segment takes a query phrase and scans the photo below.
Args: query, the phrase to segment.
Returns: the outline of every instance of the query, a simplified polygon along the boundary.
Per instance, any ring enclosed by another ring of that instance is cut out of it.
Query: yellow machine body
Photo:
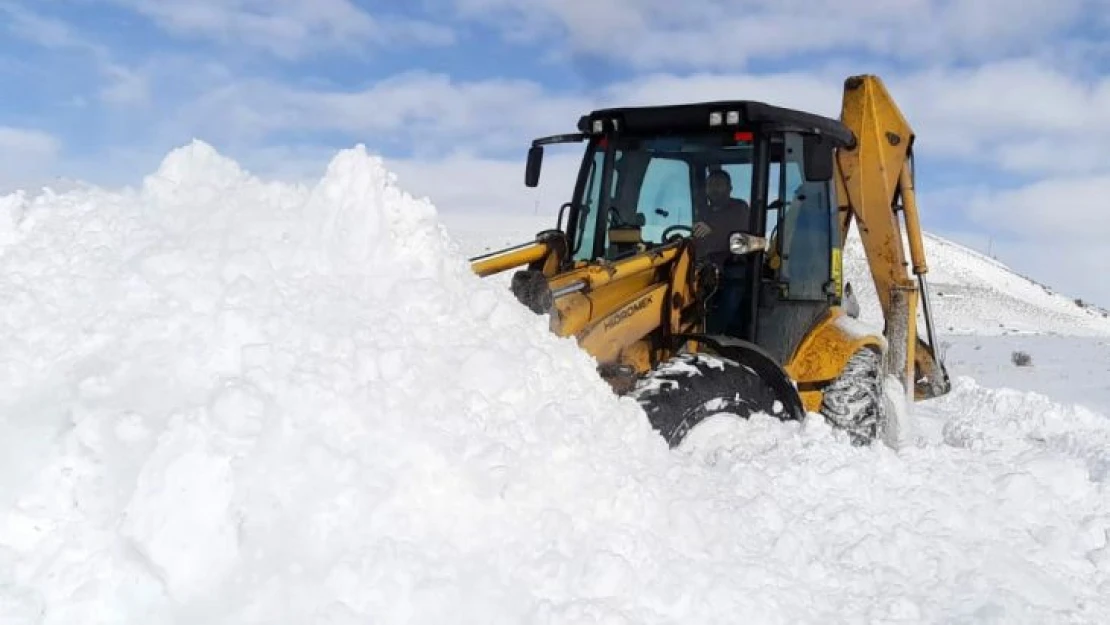
[[[820,412],[829,385],[844,373],[849,361],[863,350],[877,355],[885,374],[901,381],[910,399],[922,400],[948,392],[947,375],[933,348],[932,324],[924,278],[927,268],[912,174],[913,131],[877,76],[853,76],[845,81],[840,123],[851,133],[852,140],[833,150],[831,185],[835,191],[835,238],[817,251],[829,258],[834,303],[813,319],[807,319],[795,347],[776,364],[794,388],[806,412]],[[542,232],[534,241],[472,259],[474,271],[483,277],[518,268],[522,284],[540,285],[543,297],[530,303],[536,311],[550,314],[552,332],[573,338],[598,361],[599,372],[621,393],[679,354],[713,350],[723,344],[698,339],[705,331],[705,303],[701,293],[713,285],[695,259],[697,240],[686,236],[649,245],[642,240],[639,225],[621,224],[608,229],[608,243],[630,247],[632,251],[618,257],[570,258],[571,228]],[[872,328],[851,315],[844,304],[842,252],[853,222],[858,229],[883,314],[882,327]],[[779,257],[773,235],[763,260],[771,272],[790,259]],[[918,313],[925,311],[926,332],[918,331]]]

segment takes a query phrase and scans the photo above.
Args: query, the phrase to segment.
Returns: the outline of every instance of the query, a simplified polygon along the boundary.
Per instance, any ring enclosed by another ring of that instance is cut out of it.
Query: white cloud
[[[7,17],[7,29],[11,35],[46,49],[75,51],[90,58],[104,82],[98,94],[102,102],[115,105],[125,105],[144,104],[148,102],[148,84],[146,76],[114,60],[113,55],[107,46],[97,43],[77,32],[64,21],[43,16],[10,4],[0,4],[0,14]]]
[[[410,44],[429,45],[445,45],[454,42],[453,32],[447,27],[426,21],[395,17],[376,17],[349,0],[106,0],[131,9],[147,17],[163,29],[176,35],[208,38],[231,44],[241,44],[262,49],[280,58],[296,58],[318,50],[337,48],[351,51],[361,49],[369,43],[385,46]]]
[[[324,131],[344,145],[360,142],[396,153],[410,153],[422,159],[439,159],[462,148],[480,154],[499,153],[522,154],[532,136],[572,131],[579,115],[592,108],[617,104],[640,104],[741,97],[811,110],[835,117],[839,110],[843,78],[848,74],[830,69],[820,73],[795,72],[769,75],[730,73],[683,76],[657,74],[609,86],[590,97],[573,93],[555,92],[531,81],[499,79],[456,81],[445,75],[417,72],[397,75],[360,90],[325,90],[301,88],[265,80],[241,80],[231,73],[212,71],[194,86],[204,94],[184,98],[178,108],[159,113],[159,136],[184,140],[193,136],[241,147],[289,144],[289,133],[305,136]],[[936,164],[945,158],[1041,177],[1055,174],[1108,171],[1110,162],[1110,80],[1082,81],[1033,60],[996,63],[959,71],[928,70],[886,79],[889,87],[918,134],[918,153]],[[205,75],[175,66],[174,75]]]
[[[1066,73],[1037,59],[1014,59],[983,64],[970,69],[937,68],[880,75],[917,134],[917,150],[934,158],[958,158],[964,163],[997,168],[1004,171],[1037,176],[1042,175],[1110,170],[1110,77],[1085,78]],[[652,74],[607,87],[601,100],[637,104],[723,99],[752,99],[838,117],[841,104],[843,79],[852,73],[849,67],[829,67],[820,71],[750,74],[738,72],[702,73],[690,75]]]
[[[39,159],[47,159],[55,157],[60,147],[58,139],[47,133],[37,130],[4,126],[0,126],[0,154],[14,161],[20,158]]]
[[[1086,79],[1067,73],[1041,60],[1027,59],[1011,59],[967,69],[936,68],[889,80],[893,88],[902,93],[906,109],[920,120],[919,125],[933,126],[933,134],[965,134],[969,131],[991,140],[1002,138],[1029,138],[1030,133],[1110,133],[1110,80],[1105,77]]]
[[[150,102],[150,87],[146,75],[131,69],[118,65],[113,64],[105,66],[102,70],[109,79],[99,94],[102,101],[115,105],[142,105]]]
[[[949,0],[904,0],[882,3],[864,0],[710,0],[678,6],[671,0],[610,0],[602,4],[588,0],[540,0],[524,3],[508,0],[453,0],[460,15],[499,23],[512,38],[565,37],[570,51],[600,56],[636,68],[741,68],[753,59],[789,57],[802,54],[835,52],[870,53],[917,62],[923,59],[991,59],[1007,53],[1029,53],[1034,43],[1043,43],[1106,4],[1104,0],[1026,0],[1018,11],[1010,0],[977,0],[973,2],[953,2]]]
[[[49,171],[56,162],[61,146],[60,141],[55,137],[40,130],[7,126],[0,126],[0,194],[6,193],[17,188],[40,184],[48,178]]]
[[[186,124],[200,134],[233,135],[240,140],[261,140],[284,131],[336,131],[367,144],[401,143],[401,150],[445,154],[462,145],[477,151],[523,150],[533,135],[572,131],[579,116],[590,106],[587,100],[570,95],[553,94],[531,81],[494,79],[459,83],[444,75],[416,72],[381,80],[368,89],[351,91],[303,89],[270,81],[240,81],[232,79],[188,103],[180,116],[175,116],[170,123]]]
[[[670,104],[695,101],[726,99],[758,100],[777,105],[798,108],[833,117],[837,116],[840,106],[842,81],[848,75],[827,71],[822,73],[808,72],[788,72],[773,74],[717,73],[703,73],[681,76],[670,74],[652,74],[609,86],[604,91],[604,100],[610,105],[623,104],[633,105]]]
[[[1028,238],[1054,247],[1062,243],[1070,247],[1088,244],[1110,249],[1110,175],[1105,174],[1094,176],[1063,176],[1044,179],[1022,187],[1004,190],[987,190],[976,193],[967,204],[968,213],[971,218],[992,230]],[[1110,269],[1110,253],[1106,253],[1106,266]]]
[[[1093,128],[1091,134],[1084,134],[1081,130],[1072,135],[1019,139],[999,142],[993,151],[995,159],[1003,169],[1035,176],[1087,174],[1110,170],[1110,141],[1106,129]]]
[[[1042,238],[995,242],[994,255],[1016,272],[1047,286],[1053,291],[1110,310],[1110,284],[1103,277],[1106,270],[1110,268],[1105,244],[1075,244],[1067,240]]]
[[[1058,174],[1051,170],[1043,179],[1007,189],[991,189],[988,181],[969,189],[948,189],[928,199],[929,206],[938,210],[957,212],[969,223],[978,226],[979,239],[972,244],[985,253],[988,245],[995,256],[1019,272],[1052,287],[1056,291],[1110,308],[1110,282],[1102,278],[1102,271],[1110,267],[1110,213],[1106,208],[1110,200],[1110,173],[1094,174]]]
[[[74,34],[67,24],[61,21],[40,16],[27,10],[8,3],[1,3],[0,12],[5,15],[8,29],[11,33],[27,41],[46,48],[65,48],[84,47],[88,44]]]
[[[568,148],[549,148],[545,156],[540,186],[534,189],[524,186],[525,152],[521,150],[521,158],[515,160],[483,158],[461,153],[439,158],[386,158],[387,166],[398,175],[399,184],[415,195],[429,197],[442,213],[501,213],[511,215],[549,215],[553,226],[560,206],[572,199],[575,179],[580,161],[580,145]]]
[[[442,153],[460,144],[477,151],[515,149],[536,135],[571,131],[579,115],[595,107],[734,98],[754,99],[838,117],[843,80],[850,72],[830,67],[820,72],[789,72],[765,75],[730,73],[688,75],[653,74],[604,87],[591,95],[551,91],[532,81],[500,79],[456,81],[445,75],[417,72],[390,77],[362,90],[311,90],[265,81],[244,82],[233,79],[192,103],[189,118],[214,129],[234,127],[239,133],[260,138],[289,129],[339,131],[370,143],[381,137],[402,141],[415,150]],[[1110,165],[1110,78],[1083,80],[1029,58],[983,65],[971,70],[932,69],[883,77],[918,135],[918,149],[934,158],[949,157],[1024,174],[1057,173],[1077,168],[1093,172]]]

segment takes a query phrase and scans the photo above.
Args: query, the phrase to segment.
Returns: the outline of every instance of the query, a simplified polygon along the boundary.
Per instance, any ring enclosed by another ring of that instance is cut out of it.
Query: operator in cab
[[[714,263],[720,270],[720,281],[716,292],[709,302],[709,316],[706,330],[711,333],[737,334],[743,327],[741,315],[747,290],[746,285],[746,264],[744,259],[732,257],[729,247],[729,235],[735,231],[750,232],[750,205],[743,200],[731,197],[732,189],[731,178],[726,171],[718,169],[711,171],[706,180],[706,205],[704,210],[698,212],[693,228],[698,259]]]

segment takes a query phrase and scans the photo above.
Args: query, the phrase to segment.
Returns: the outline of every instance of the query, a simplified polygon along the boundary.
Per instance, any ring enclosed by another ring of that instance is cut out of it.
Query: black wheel
[[[881,357],[874,349],[864,348],[853,353],[839,377],[825,389],[820,409],[821,413],[831,425],[844,431],[848,434],[853,445],[861,446],[868,445],[881,436],[887,424],[888,410],[884,395]]]
[[[722,415],[744,419],[761,412],[783,420],[797,420],[805,417],[801,402],[783,373],[780,380],[767,380],[757,372],[765,367],[753,367],[719,355],[696,353],[676,356],[639,380],[630,395],[639,401],[654,428],[658,431],[672,448],[679,446],[693,428],[711,417]]]

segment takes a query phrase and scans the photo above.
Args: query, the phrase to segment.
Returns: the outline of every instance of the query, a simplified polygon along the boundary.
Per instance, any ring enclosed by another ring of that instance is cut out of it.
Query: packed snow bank
[[[481,284],[437,226],[434,209],[394,188],[377,160],[356,149],[338,155],[317,187],[308,190],[258,182],[199,142],[171,154],[138,193],[77,195],[18,202],[16,242],[4,248],[3,312],[4,504],[19,503],[0,526],[1,589],[30,616],[46,606],[47,622],[160,622],[173,616],[239,622],[362,612],[400,623],[416,615],[440,622],[451,614],[509,614],[514,622],[534,608],[513,576],[512,552],[534,558],[552,536],[532,536],[544,522],[574,534],[573,520],[611,516],[605,509],[592,512],[598,494],[617,491],[648,462],[665,463],[665,451],[632,404],[612,399],[573,342],[551,338],[543,321],[521,310],[506,292]]]
[[[852,448],[814,417],[802,424],[746,422],[734,447],[687,455],[667,450],[632,403],[615,398],[594,373],[591,360],[497,286],[474,278],[431,206],[401,193],[377,160],[358,148],[338,154],[317,186],[302,188],[258,181],[202,143],[174,151],[138,191],[94,191],[4,199],[0,328],[0,613],[14,623],[591,623],[919,621],[1105,622],[1110,615],[1109,501],[1104,468],[1106,424],[1060,417],[1059,406],[1014,416],[1059,424],[1053,428],[1014,427],[1011,401],[977,400],[977,414],[963,414],[961,400],[984,393],[968,381],[930,416],[958,447],[930,440],[904,452]],[[1082,433],[1088,447],[1065,444],[1068,431]]]

